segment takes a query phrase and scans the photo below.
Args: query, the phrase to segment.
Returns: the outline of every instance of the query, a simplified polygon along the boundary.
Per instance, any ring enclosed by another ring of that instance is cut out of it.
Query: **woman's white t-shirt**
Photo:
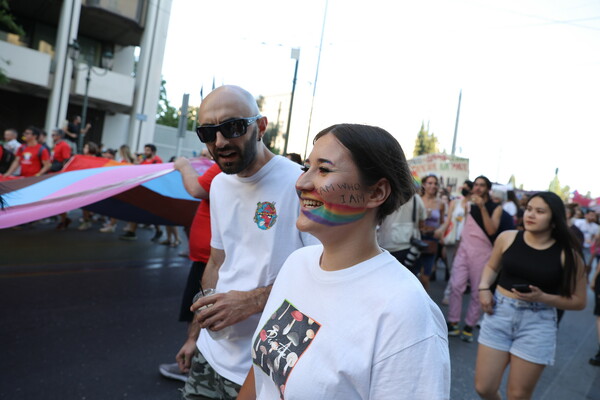
[[[352,267],[338,271],[325,271],[318,265],[324,247],[317,245],[300,249],[291,254],[284,264],[276,280],[252,341],[252,353],[257,394],[257,399],[325,399],[329,400],[378,399],[449,399],[450,381],[450,363],[447,338],[447,329],[441,312],[414,276],[386,251]]]

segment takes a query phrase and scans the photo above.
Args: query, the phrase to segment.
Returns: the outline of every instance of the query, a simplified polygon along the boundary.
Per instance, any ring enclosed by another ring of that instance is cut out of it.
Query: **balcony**
[[[90,102],[99,102],[117,105],[119,109],[132,107],[133,102],[133,98],[135,86],[135,78],[130,76],[110,71],[107,71],[97,67],[93,67],[90,81],[88,94]],[[77,95],[83,97],[85,92],[87,69],[84,64],[80,64],[79,68],[75,72],[71,94]]]
[[[36,86],[40,86],[49,89],[49,83],[51,60],[51,56],[46,53],[24,47],[18,46],[4,41],[0,41],[0,67],[11,80]]]

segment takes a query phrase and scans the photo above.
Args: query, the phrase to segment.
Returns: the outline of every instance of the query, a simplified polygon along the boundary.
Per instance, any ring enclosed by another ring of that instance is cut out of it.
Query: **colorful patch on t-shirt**
[[[275,223],[277,219],[277,214],[275,206],[275,202],[257,202],[257,208],[255,212],[254,221],[261,230],[267,230],[271,228]]]
[[[253,363],[262,369],[275,383],[283,399],[287,380],[291,372],[301,356],[307,349],[316,335],[321,325],[295,308],[292,304],[285,299],[281,306],[269,318],[253,342],[252,351]]]

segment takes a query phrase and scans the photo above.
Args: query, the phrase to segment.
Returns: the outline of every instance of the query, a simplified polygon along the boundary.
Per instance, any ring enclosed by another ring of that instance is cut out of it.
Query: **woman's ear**
[[[370,187],[367,196],[366,208],[376,208],[382,205],[387,199],[391,193],[391,187],[388,180],[385,178],[381,178],[380,180]]]

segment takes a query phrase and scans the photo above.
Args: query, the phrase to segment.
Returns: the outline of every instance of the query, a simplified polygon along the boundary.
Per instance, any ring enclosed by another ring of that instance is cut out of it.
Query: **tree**
[[[437,153],[439,152],[439,145],[438,140],[434,133],[429,133],[429,127],[425,128],[423,121],[421,127],[421,128],[417,136],[414,149],[413,156],[420,156],[418,155]]]
[[[171,106],[169,101],[167,97],[166,86],[166,81],[163,79],[161,79],[161,84],[157,109],[156,118],[156,122],[162,125],[174,127],[178,127],[179,119],[178,111],[176,107]]]
[[[22,27],[16,23],[14,17],[10,12],[8,0],[0,0],[0,29],[4,30],[24,37],[25,33]],[[4,84],[9,82],[8,78],[5,74],[3,69],[0,66],[0,84]],[[0,57],[0,61],[9,65],[11,61]]]

